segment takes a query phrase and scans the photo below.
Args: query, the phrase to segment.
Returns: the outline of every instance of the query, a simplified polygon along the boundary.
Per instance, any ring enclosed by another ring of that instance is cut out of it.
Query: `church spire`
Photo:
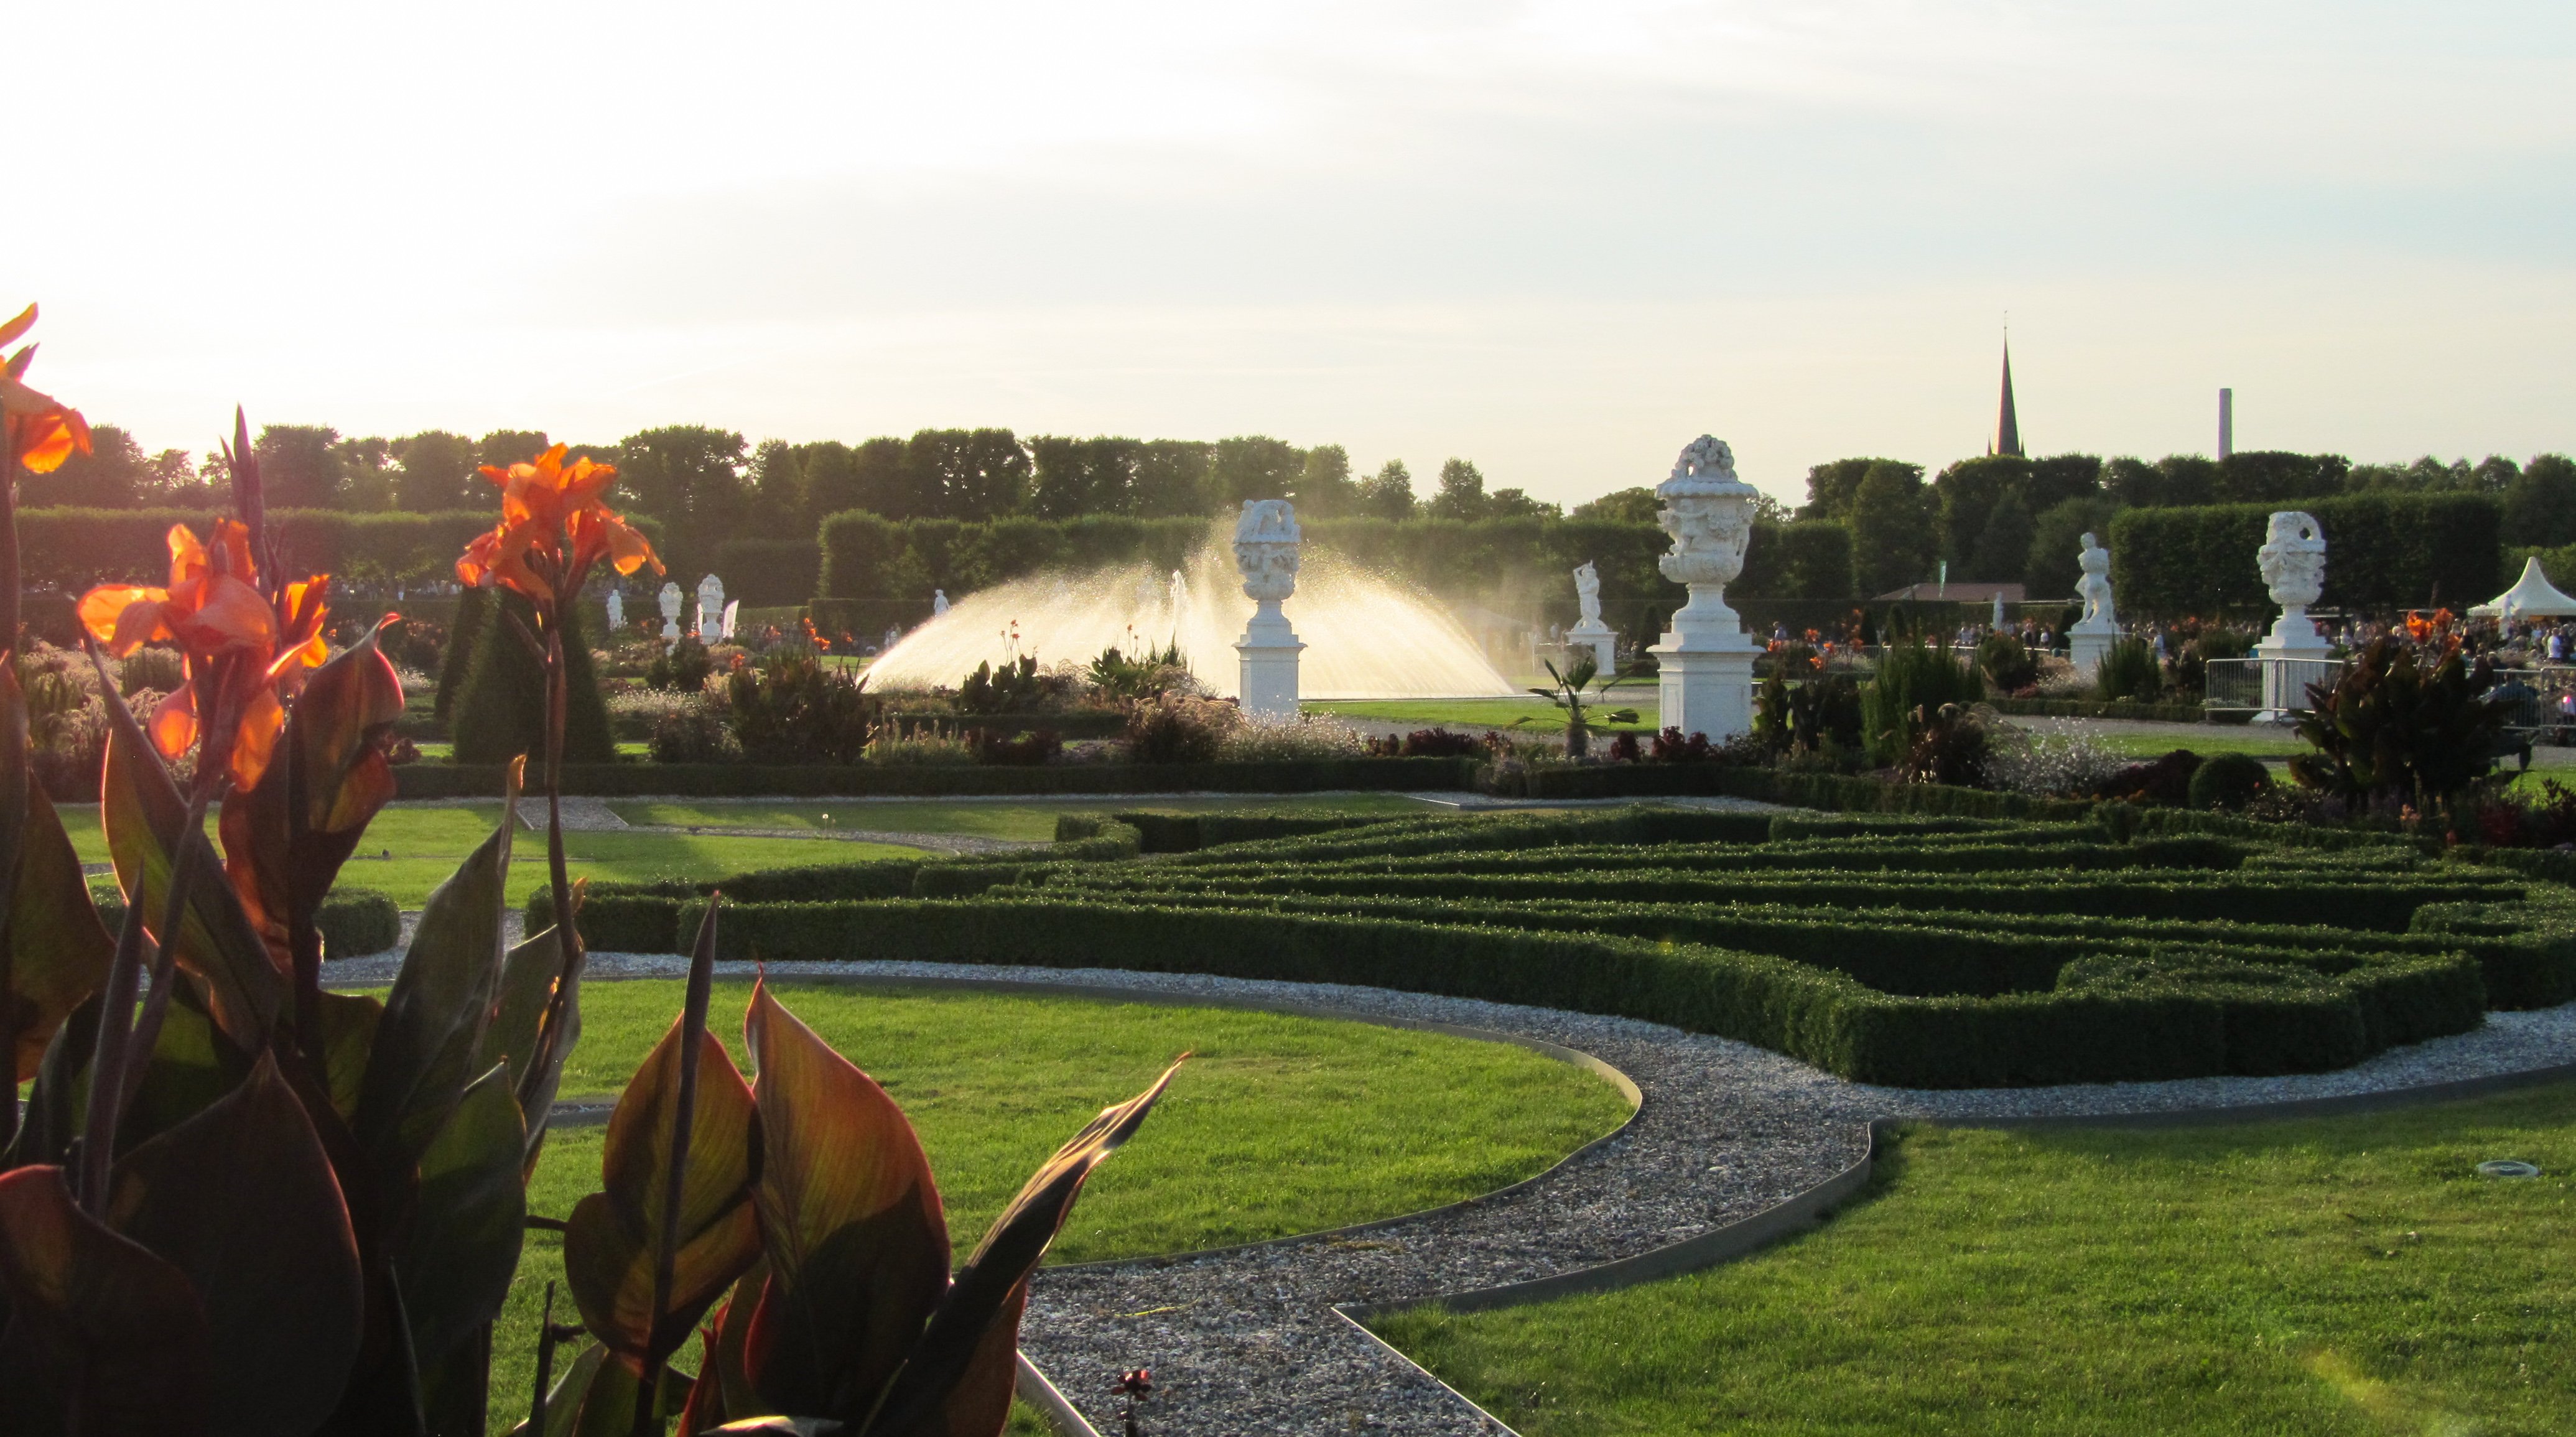
[[[2000,405],[1994,437],[1990,443],[1989,453],[2022,457],[2025,453],[2019,432],[2012,384],[2008,334],[2004,345]]]

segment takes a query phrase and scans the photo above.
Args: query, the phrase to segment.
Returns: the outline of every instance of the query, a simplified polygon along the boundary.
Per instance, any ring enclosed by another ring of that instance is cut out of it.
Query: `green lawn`
[[[1907,1135],[1869,1197],[1821,1230],[1731,1266],[1619,1293],[1483,1314],[1407,1313],[1380,1323],[1383,1334],[1530,1437],[1631,1433],[1902,1434],[2543,1434],[2576,1429],[2576,1084],[2378,1116],[2152,1133],[2015,1134],[1926,1128]],[[2540,1179],[2480,1179],[2474,1164],[2506,1156],[2540,1164]]]
[[[568,832],[565,844],[570,875],[601,881],[636,881],[668,876],[705,878],[754,868],[917,855],[919,850],[880,844],[815,842],[800,839]],[[370,824],[364,845],[340,871],[339,884],[385,891],[403,908],[415,909],[490,832],[501,816],[500,804],[448,808],[387,808]],[[543,831],[522,829],[515,840],[510,879],[512,902],[519,905],[548,880]],[[109,860],[95,807],[64,807],[60,811],[83,863],[103,863]]]
[[[941,1185],[960,1259],[1030,1171],[1104,1105],[1132,1096],[1180,1051],[1195,1052],[1142,1132],[1092,1178],[1054,1254],[1068,1262],[1221,1245],[1341,1225],[1454,1201],[1525,1178],[1625,1120],[1625,1100],[1593,1075],[1513,1046],[1361,1025],[1257,1013],[934,991],[908,992],[780,984],[782,1000],[887,1088],[917,1124]],[[625,981],[585,986],[582,1039],[564,1079],[567,1094],[615,1089],[668,1026],[682,1001],[677,981]],[[532,1380],[535,1330],[546,1281],[562,1276],[559,1235],[533,1231],[496,1338],[495,1393],[524,1393]],[[531,1188],[532,1211],[559,1218],[598,1184],[603,1129],[590,1126],[554,1135]],[[712,1026],[738,1054],[748,984],[719,984]]]
[[[1565,719],[1563,711],[1539,698],[1420,700],[1315,701],[1303,704],[1304,712],[1378,721],[1418,724],[1425,727],[1502,727],[1526,719],[1519,727],[1537,733],[1561,733]],[[1623,689],[1591,709],[1596,716],[1620,708],[1634,708],[1640,717],[1636,724],[1615,725],[1595,720],[1591,726],[1604,731],[1632,729],[1648,732],[1656,731],[1657,699],[1654,689]]]
[[[1009,839],[1051,840],[1058,815],[1144,809],[1171,811],[1247,813],[1366,812],[1400,816],[1444,811],[1398,794],[1356,794],[1278,799],[1151,797],[1129,800],[1076,799],[997,802],[784,800],[756,803],[691,803],[613,802],[608,807],[629,823],[692,826],[871,830],[885,832],[945,833]]]

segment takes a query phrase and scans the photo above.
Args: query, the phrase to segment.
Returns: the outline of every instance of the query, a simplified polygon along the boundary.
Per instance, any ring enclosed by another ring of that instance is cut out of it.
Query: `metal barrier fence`
[[[2339,679],[2344,663],[2340,660],[2300,660],[2251,658],[2231,660],[2210,660],[2205,666],[2203,709],[2213,712],[2302,713],[2312,711],[2307,689],[2310,684],[2331,685]]]

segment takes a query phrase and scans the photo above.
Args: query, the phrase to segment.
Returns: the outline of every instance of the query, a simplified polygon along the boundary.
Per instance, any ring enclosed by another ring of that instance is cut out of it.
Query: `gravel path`
[[[1466,1434],[1492,1430],[1435,1384],[1349,1330],[1329,1309],[1336,1302],[1393,1300],[1540,1277],[1650,1250],[1755,1213],[1832,1175],[1862,1155],[1870,1118],[2071,1115],[2267,1103],[2418,1086],[2576,1062],[2576,1005],[2535,1013],[2496,1013],[2480,1031],[2395,1050],[2337,1074],[1931,1093],[1856,1085],[1753,1046],[1632,1020],[1363,988],[1115,971],[904,963],[770,964],[771,977],[853,975],[1068,983],[1210,999],[1290,1003],[1368,1017],[1437,1022],[1530,1036],[1589,1052],[1628,1073],[1646,1097],[1638,1118],[1624,1133],[1529,1188],[1454,1211],[1339,1240],[1322,1238],[1182,1260],[1150,1259],[1044,1271],[1037,1281],[1023,1340],[1031,1356],[1104,1431],[1117,1430],[1108,1384],[1120,1370],[1149,1365],[1158,1383],[1147,1430],[1172,1433],[1367,1432]],[[673,955],[593,955],[594,975],[679,976],[686,963]],[[330,976],[342,983],[385,982],[395,962],[390,955],[333,963]],[[748,976],[751,964],[721,964],[727,976]]]

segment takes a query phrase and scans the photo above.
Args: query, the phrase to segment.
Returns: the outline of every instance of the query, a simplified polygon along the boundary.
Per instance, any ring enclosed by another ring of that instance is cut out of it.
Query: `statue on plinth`
[[[665,583],[658,595],[658,607],[663,620],[662,639],[675,642],[683,635],[679,622],[684,594],[674,579]]]
[[[624,622],[624,613],[621,589],[612,586],[606,598],[606,611],[609,630],[612,636],[623,629]]]
[[[1245,500],[1232,545],[1246,596],[1256,601],[1256,611],[1236,646],[1239,656],[1239,702],[1246,713],[1275,718],[1293,718],[1298,712],[1298,655],[1303,647],[1279,606],[1294,593],[1303,535],[1289,500]]]
[[[951,604],[943,589],[934,589],[933,607],[934,617],[944,615],[949,611]]]
[[[703,642],[717,642],[721,636],[721,614],[725,601],[723,584],[717,576],[708,573],[697,588],[696,636]]]
[[[2266,540],[2257,553],[2258,567],[2272,599],[2283,608],[2271,631],[2254,646],[2255,658],[2262,663],[2263,705],[2256,722],[2288,722],[2295,711],[2305,707],[2306,684],[2330,678],[2330,647],[2306,612],[2321,596],[2325,570],[2326,541],[2317,519],[2301,511],[2281,511],[2269,515]]]
[[[1616,635],[1601,618],[1600,579],[1595,565],[1588,560],[1573,571],[1581,618],[1565,634],[1565,641],[1571,648],[1589,648],[1593,653],[1596,672],[1605,676],[1616,672]]]
[[[2100,546],[2094,533],[2086,532],[2081,537],[2083,547],[2078,557],[2081,574],[2077,587],[2078,596],[2083,604],[2083,613],[2074,629],[2079,632],[2118,633],[2110,575],[2110,551]]]
[[[1665,578],[1688,586],[1688,601],[1675,612],[1663,640],[1648,651],[1657,658],[1661,724],[1720,741],[1751,730],[1751,665],[1762,647],[1744,633],[1740,616],[1724,602],[1724,588],[1741,574],[1752,527],[1752,512],[1760,491],[1736,477],[1730,446],[1705,434],[1683,449],[1669,477],[1657,487],[1659,524],[1672,540],[1672,550],[1657,561]]]

